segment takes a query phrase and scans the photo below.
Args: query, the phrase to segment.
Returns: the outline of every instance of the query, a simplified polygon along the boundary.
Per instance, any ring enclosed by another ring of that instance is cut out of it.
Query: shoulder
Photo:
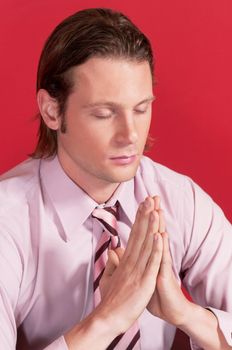
[[[170,188],[175,188],[179,190],[182,189],[183,191],[186,187],[186,184],[190,183],[194,183],[191,178],[183,174],[177,172],[159,163],[154,161],[148,157],[144,156],[141,159],[139,170],[139,174],[145,183],[151,184],[153,183],[157,183],[163,186],[166,186]]]
[[[143,156],[141,160],[140,166],[137,175],[140,181],[146,189],[150,196],[151,195],[158,194],[162,197],[166,198],[166,201],[173,205],[178,202],[182,209],[186,212],[190,211],[192,213],[196,205],[199,206],[199,205],[210,208],[213,202],[212,198],[196,183],[190,177],[183,174],[177,172],[165,166],[158,163],[147,157]]]
[[[16,166],[7,172],[0,176],[0,214],[3,210],[5,211],[10,208],[16,205],[18,206],[21,205],[27,201],[28,197],[33,195],[33,191],[35,191],[39,184],[39,177],[40,159],[28,159],[21,163]]]

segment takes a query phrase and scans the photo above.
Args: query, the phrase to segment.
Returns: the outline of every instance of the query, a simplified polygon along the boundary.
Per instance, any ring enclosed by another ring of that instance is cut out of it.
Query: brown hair
[[[58,101],[60,115],[62,118],[61,132],[65,132],[65,122],[64,117],[67,98],[72,90],[73,84],[71,77],[71,68],[78,65],[82,64],[92,57],[123,58],[140,62],[143,61],[148,61],[153,76],[153,56],[151,46],[149,41],[146,37],[124,14],[110,9],[100,8],[92,8],[77,12],[64,20],[56,27],[47,40],[44,47],[40,58],[37,75],[37,90],[42,89],[47,90],[50,95]],[[39,113],[40,124],[38,135],[38,142],[35,151],[31,156],[35,158],[47,157],[55,155],[57,151],[57,132],[47,127]]]

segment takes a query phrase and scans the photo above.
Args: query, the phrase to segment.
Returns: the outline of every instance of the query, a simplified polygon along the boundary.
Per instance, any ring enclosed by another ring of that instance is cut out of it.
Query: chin
[[[113,173],[110,179],[114,181],[112,182],[119,183],[131,180],[135,175],[137,171],[138,167],[138,164],[135,168],[134,166],[133,169],[120,169],[116,170],[114,174]]]

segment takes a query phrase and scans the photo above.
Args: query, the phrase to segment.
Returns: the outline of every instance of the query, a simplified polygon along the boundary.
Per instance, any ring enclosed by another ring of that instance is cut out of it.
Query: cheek
[[[149,119],[141,121],[137,127],[138,133],[141,138],[147,137],[146,136],[149,130],[150,126],[150,117]]]
[[[70,147],[74,147],[78,152],[79,149],[83,153],[91,151],[92,154],[95,154],[109,147],[111,138],[112,131],[110,125],[101,125],[104,123],[99,123],[93,122],[87,118],[86,117],[85,121],[79,120],[77,124],[77,120],[69,120],[69,123],[67,123],[67,131],[65,135],[66,140],[70,145]]]
[[[80,143],[80,148],[89,155],[92,157],[90,158],[96,157],[98,153],[103,152],[109,147],[110,140],[108,136],[108,133],[106,129],[101,128],[101,130],[97,130],[96,128],[94,129],[90,129],[86,130],[81,133],[80,134],[80,139],[79,137]],[[89,152],[89,151],[91,150],[91,156]]]
[[[106,152],[106,151],[109,147],[109,143],[104,140],[102,139],[104,138],[93,138],[87,147],[91,147],[92,153],[92,157],[97,157],[98,154],[102,154]]]

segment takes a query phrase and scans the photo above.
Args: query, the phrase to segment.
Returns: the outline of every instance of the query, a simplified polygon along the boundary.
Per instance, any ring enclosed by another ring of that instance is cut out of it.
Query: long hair
[[[37,78],[37,91],[44,88],[51,96],[57,100],[59,108],[59,114],[62,119],[61,128],[61,132],[65,132],[65,122],[64,118],[67,99],[73,87],[74,83],[72,80],[71,68],[82,64],[92,57],[113,58],[121,58],[140,62],[144,61],[148,61],[153,77],[153,56],[151,46],[149,41],[146,37],[124,14],[110,9],[100,8],[92,8],[77,12],[64,20],[57,26],[48,38],[42,51],[38,67]],[[34,152],[30,155],[35,158],[45,158],[55,155],[57,151],[57,131],[51,129],[47,127],[41,115],[39,113],[40,124],[38,134],[38,142]]]

